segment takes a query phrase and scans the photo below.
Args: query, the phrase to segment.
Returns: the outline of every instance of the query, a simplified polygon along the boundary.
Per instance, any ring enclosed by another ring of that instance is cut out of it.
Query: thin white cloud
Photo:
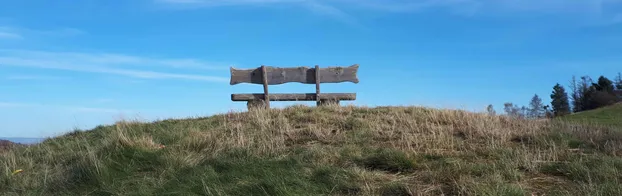
[[[20,39],[24,38],[20,35],[16,33],[8,32],[3,32],[0,28],[0,39]]]
[[[224,6],[239,5],[258,4],[281,3],[290,3],[305,2],[308,0],[156,0],[154,1],[162,3],[179,4],[184,4],[196,6],[196,5],[205,6]]]
[[[109,103],[114,101],[113,99],[105,98],[98,98],[100,99],[96,99],[92,102],[99,103]]]
[[[6,37],[13,38],[26,39],[30,37],[43,37],[41,36],[50,37],[68,37],[82,35],[87,33],[82,30],[74,28],[69,28],[47,29],[34,29],[21,27],[11,26],[0,26],[0,38]]]
[[[73,28],[58,28],[60,29],[46,30],[37,30],[39,31],[31,30],[25,30],[35,34],[37,34],[51,36],[75,36],[87,34],[88,33],[84,31],[79,29]]]
[[[544,1],[536,0],[319,0],[322,2],[328,2],[339,3],[344,6],[354,6],[387,11],[415,11],[435,7],[466,8],[471,9],[476,6],[480,11],[491,12],[534,12],[557,13],[584,13],[586,12],[595,13],[604,11],[608,6],[618,5],[622,4],[622,0],[575,0],[571,1],[565,0],[548,0]]]
[[[228,82],[228,77],[208,76],[194,74],[174,73],[151,71],[158,68],[164,69],[179,68],[191,69],[192,73],[202,69],[225,71],[226,67],[209,66],[204,62],[192,59],[158,59],[118,54],[100,54],[78,53],[56,52],[30,51],[16,50],[0,50],[0,66],[11,66],[63,70],[68,71],[118,75],[136,78],[155,79],[176,79],[195,80],[215,82]],[[127,69],[127,67],[132,67],[135,69]],[[145,70],[147,68],[152,70]]]
[[[46,76],[38,75],[10,75],[5,77],[6,80],[58,80],[65,79],[65,77]]]
[[[75,107],[71,108],[68,108],[68,110],[72,112],[85,113],[132,113],[135,111],[126,110],[114,109],[106,108],[102,108],[84,107]]]
[[[304,4],[306,8],[318,14],[325,15],[336,18],[343,22],[348,23],[352,25],[359,25],[355,18],[352,16],[346,13],[342,10],[328,4],[318,3],[320,2],[314,1],[309,1]]]
[[[27,107],[31,105],[22,103],[7,102],[0,102],[0,108],[5,108],[22,107]]]
[[[165,3],[172,5],[186,5],[192,7],[202,6],[209,7],[236,5],[246,5],[296,3],[304,5],[316,12],[320,12],[334,16],[342,17],[347,9],[360,9],[390,12],[414,12],[440,8],[448,10],[456,14],[469,15],[501,15],[510,16],[523,13],[526,14],[534,13],[555,14],[564,14],[569,17],[577,17],[593,23],[607,23],[620,22],[619,16],[622,10],[622,0],[547,0],[543,1],[539,0],[225,0],[155,0],[156,2]]]
[[[150,67],[157,66],[177,68],[187,68],[207,70],[229,70],[225,63],[215,62],[207,62],[195,59],[166,59],[135,56],[122,54],[102,53],[89,53],[67,52],[55,52],[26,50],[14,50],[0,49],[0,56],[26,57],[29,59],[35,58],[40,60],[51,61],[66,64],[78,64],[101,65],[117,65],[143,67]]]
[[[133,113],[137,111],[123,109],[105,108],[88,107],[78,106],[57,105],[53,105],[33,103],[6,102],[0,102],[0,108],[46,108],[62,110],[71,112],[82,113]]]
[[[300,6],[317,14],[329,16],[337,19],[343,22],[353,25],[358,25],[354,17],[351,16],[342,10],[323,1],[309,0],[156,0],[154,2],[166,4],[170,9],[170,5],[180,8],[203,8],[227,6],[250,6],[286,4]]]

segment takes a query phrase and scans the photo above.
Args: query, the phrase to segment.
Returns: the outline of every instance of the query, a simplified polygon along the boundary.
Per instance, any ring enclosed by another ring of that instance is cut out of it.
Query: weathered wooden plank
[[[334,67],[320,68],[320,82],[323,83],[337,83],[346,82],[359,83],[359,80],[357,75],[359,66],[358,64],[356,64],[346,67]]]
[[[262,80],[264,92],[265,95],[269,97],[268,86],[269,85],[267,75],[267,71],[266,66],[262,65],[261,67],[262,73]],[[270,108],[270,101],[271,100],[268,99],[264,100],[267,108]]]
[[[268,85],[276,85],[291,82],[296,82],[306,84],[316,84],[315,68],[309,68],[304,66],[300,67],[295,67],[285,68],[266,66]],[[357,75],[359,64],[355,64],[347,67],[334,67],[320,68],[319,71],[321,83],[336,83],[347,82],[358,83],[359,81]],[[237,69],[232,67],[230,68],[231,76],[230,84],[234,85],[242,83],[263,84],[263,80],[261,68],[251,69]]]
[[[274,93],[269,95],[269,100],[274,101],[317,101],[316,96],[317,97],[315,93]],[[319,95],[319,100],[356,100],[356,93],[323,93]],[[264,100],[265,94],[256,93],[258,94],[231,94],[231,101],[247,101],[260,100]]]

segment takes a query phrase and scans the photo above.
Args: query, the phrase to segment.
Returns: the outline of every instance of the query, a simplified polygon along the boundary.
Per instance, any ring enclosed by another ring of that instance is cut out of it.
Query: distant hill
[[[19,144],[12,142],[8,140],[6,140],[0,139],[0,153],[8,150],[17,146],[19,146],[22,144]]]
[[[565,116],[560,118],[560,120],[567,121],[584,124],[591,124],[617,127],[622,129],[622,103],[614,105],[593,110],[581,112]]]
[[[15,137],[0,137],[0,140],[6,140],[10,141],[14,143],[25,144],[27,145],[34,144],[41,142],[46,139],[44,138],[33,138]]]

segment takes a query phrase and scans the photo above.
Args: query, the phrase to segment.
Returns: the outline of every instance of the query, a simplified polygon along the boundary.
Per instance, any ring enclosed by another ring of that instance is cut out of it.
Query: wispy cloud
[[[322,3],[315,1],[309,1],[304,4],[304,7],[318,14],[323,15],[329,16],[337,19],[343,22],[359,26],[359,24],[354,17],[348,14],[342,10],[334,6],[327,4]]]
[[[71,107],[66,109],[72,112],[85,113],[134,113],[134,111],[128,110],[113,109],[107,108],[103,108],[85,107]]]
[[[43,36],[50,37],[67,37],[81,35],[86,34],[86,32],[82,30],[74,28],[69,28],[47,29],[34,29],[21,27],[11,26],[0,26],[0,38],[26,39],[30,37],[39,37]]]
[[[208,63],[194,59],[165,59],[151,58],[119,54],[101,54],[79,53],[57,52],[34,51],[14,50],[0,50],[0,66],[11,66],[63,70],[67,71],[118,75],[136,78],[157,79],[177,79],[196,80],[216,82],[227,82],[229,78],[223,77],[199,75],[195,74],[175,73],[151,71],[161,69],[190,69],[194,73],[198,70],[220,70],[219,72],[226,73],[227,67],[223,66],[213,66]],[[134,69],[127,69],[131,67]]]
[[[474,9],[474,7],[481,11],[490,12],[535,12],[558,13],[568,13],[603,12],[609,6],[618,5],[622,4],[622,0],[576,0],[572,1],[564,0],[547,0],[545,1],[535,0],[450,0],[318,0],[324,2],[340,3],[343,6],[353,6],[388,11],[416,11],[428,8],[437,7]]]
[[[225,63],[213,62],[207,62],[195,59],[166,59],[151,57],[145,57],[122,54],[106,53],[90,53],[68,52],[56,52],[27,50],[16,50],[0,49],[0,57],[4,56],[23,57],[28,57],[28,59],[35,59],[56,62],[56,63],[71,64],[98,65],[118,65],[140,67],[147,67],[160,66],[176,68],[187,68],[207,70],[229,70]]]
[[[6,102],[0,102],[0,108],[44,108],[55,109],[72,112],[81,113],[134,113],[137,111],[123,109],[105,108],[89,107],[77,106],[57,105],[53,105],[33,103]]]
[[[562,16],[566,18],[586,24],[612,24],[622,22],[619,18],[620,13],[622,13],[622,0],[575,0],[571,1],[565,0],[477,0],[408,0],[324,0],[327,1],[339,2],[343,5],[350,5],[350,7],[356,7],[382,11],[397,12],[413,12],[439,8],[449,10],[454,13],[463,15],[496,16],[508,17],[535,14],[545,14],[548,16]]]
[[[66,79],[63,77],[49,76],[35,75],[11,75],[4,77],[7,80],[57,80]]]
[[[87,34],[88,33],[84,31],[76,28],[58,28],[60,29],[46,30],[34,30],[26,29],[25,31],[35,34],[45,35],[50,36],[75,36]]]
[[[24,38],[20,35],[16,33],[8,32],[3,32],[1,28],[0,31],[0,39],[20,39]]]
[[[237,5],[246,5],[295,3],[306,6],[312,10],[317,12],[339,17],[350,16],[343,10],[360,9],[390,12],[411,12],[424,11],[430,9],[446,9],[455,14],[470,15],[502,15],[509,16],[517,14],[528,13],[564,14],[570,17],[579,17],[591,22],[610,23],[616,22],[621,22],[620,16],[622,5],[622,0],[548,0],[544,1],[536,0],[425,0],[225,0],[155,0],[156,2],[165,3],[172,5],[178,5],[211,7]]]
[[[0,102],[0,108],[5,108],[22,107],[27,107],[32,105],[22,103],[6,102]]]
[[[155,2],[174,6],[182,8],[205,8],[225,6],[259,6],[283,4],[296,5],[311,11],[317,14],[329,16],[337,19],[343,22],[354,25],[358,25],[354,17],[351,16],[342,10],[323,1],[309,0],[155,0]]]
[[[114,101],[113,99],[105,98],[98,98],[100,99],[96,99],[92,102],[99,103],[109,103]]]
[[[282,3],[290,3],[307,2],[307,0],[155,0],[156,2],[163,3],[175,4],[186,5],[192,5],[197,6],[195,5],[206,6],[225,6],[240,5],[259,4]]]

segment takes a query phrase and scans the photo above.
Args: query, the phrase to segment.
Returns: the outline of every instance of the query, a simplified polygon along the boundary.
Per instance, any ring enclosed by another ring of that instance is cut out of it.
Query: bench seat
[[[317,97],[315,93],[269,93],[269,101],[316,101],[316,97]],[[318,96],[320,100],[356,100],[356,93],[322,93]],[[260,93],[255,93],[251,94],[231,94],[231,101],[257,101],[264,100],[264,94]]]

